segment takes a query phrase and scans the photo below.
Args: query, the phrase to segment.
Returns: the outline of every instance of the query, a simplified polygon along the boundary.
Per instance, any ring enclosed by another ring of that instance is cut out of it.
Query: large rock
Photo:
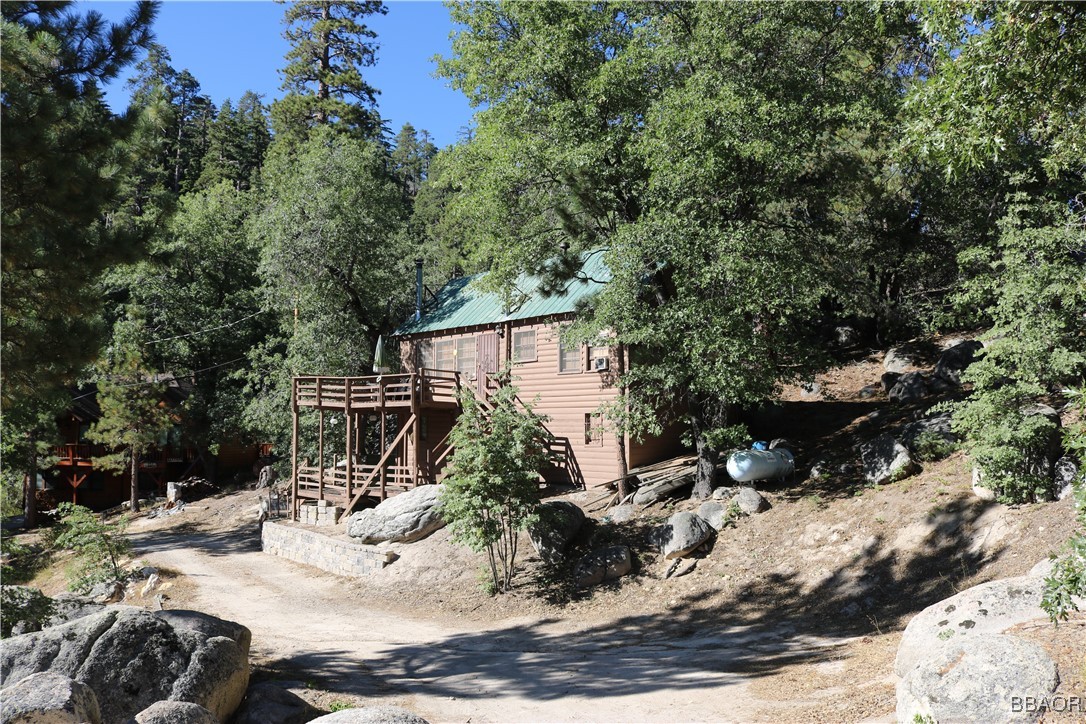
[[[657,541],[661,551],[666,559],[680,558],[695,550],[712,537],[714,531],[710,524],[696,514],[684,511],[673,514],[664,525],[657,529]]]
[[[2,724],[77,724],[81,723],[100,724],[102,719],[97,699],[93,691],[86,685],[69,677],[49,672],[32,674],[5,688],[0,693],[2,704]]]
[[[719,531],[727,525],[732,519],[729,513],[730,506],[718,500],[709,500],[702,503],[697,511],[697,515],[708,523],[715,531]]]
[[[903,479],[916,471],[918,467],[906,447],[889,434],[884,434],[860,446],[864,477],[870,483],[878,485]]]
[[[322,724],[429,724],[426,720],[410,711],[400,707],[388,705],[377,705],[346,709],[314,719],[312,722]]]
[[[993,581],[975,586],[928,607],[912,618],[906,627],[899,646],[895,663],[895,672],[900,676],[904,676],[933,651],[945,642],[966,639],[980,635],[1002,633],[1021,623],[1047,617],[1040,604],[1044,587],[1043,578],[1038,576],[1023,576]]]
[[[752,515],[763,512],[771,507],[769,502],[759,493],[753,487],[741,487],[736,495],[732,500],[738,507],[740,511],[747,515]]]
[[[219,724],[219,720],[207,709],[194,703],[181,701],[159,701],[135,715],[136,724]]]
[[[569,501],[558,500],[545,502],[539,506],[539,522],[528,529],[529,538],[542,560],[551,563],[561,560],[566,547],[581,529],[586,519],[585,513],[580,507]]]
[[[586,587],[622,577],[632,571],[632,558],[629,548],[625,546],[614,546],[594,551],[583,557],[578,563],[574,571],[574,580],[578,586]]]
[[[1074,482],[1078,476],[1079,472],[1078,466],[1074,459],[1069,456],[1063,456],[1057,460],[1054,466],[1054,486],[1055,496],[1057,500],[1062,500],[1072,494]]]
[[[911,451],[916,451],[919,443],[926,437],[934,437],[951,444],[955,443],[959,440],[952,428],[952,417],[950,412],[939,412],[907,424],[902,427],[899,433],[900,440]]]
[[[960,375],[976,358],[977,353],[983,349],[983,343],[973,340],[967,340],[959,343],[945,350],[940,357],[934,369],[934,376],[953,385],[961,385]]]
[[[884,368],[887,372],[896,373],[903,373],[920,365],[923,361],[918,354],[907,346],[900,346],[892,348],[885,353],[883,363]]]
[[[361,511],[350,516],[347,526],[348,535],[359,539],[363,543],[398,542],[413,542],[424,538],[444,527],[445,523],[438,511],[439,499],[443,485],[424,485],[387,499],[371,509]]]
[[[0,686],[36,673],[50,672],[74,678],[92,688],[100,702],[103,721],[124,720],[156,702],[169,699],[199,703],[221,720],[227,720],[239,706],[248,684],[249,672],[247,652],[251,634],[244,627],[195,612],[168,611],[152,612],[125,606],[112,606],[98,613],[38,632],[13,637],[0,642]]]
[[[901,375],[887,393],[888,399],[895,403],[910,403],[918,401],[927,396],[929,392],[929,386],[925,375],[921,372],[909,372]]]
[[[265,724],[270,721],[279,724],[304,724],[321,715],[319,710],[278,682],[272,681],[264,681],[251,686],[234,720],[234,724]]]
[[[898,682],[896,715],[899,722],[912,722],[917,717],[939,722],[1032,722],[1037,720],[1037,713],[1022,705],[1028,698],[1038,701],[1054,692],[1059,680],[1056,665],[1040,646],[1030,641],[996,634],[982,634],[967,638],[949,641],[933,650]]]

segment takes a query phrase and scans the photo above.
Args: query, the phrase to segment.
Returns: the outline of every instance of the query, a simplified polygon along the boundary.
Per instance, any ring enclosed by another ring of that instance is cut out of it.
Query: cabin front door
[[[486,399],[488,394],[488,383],[490,376],[498,371],[498,354],[499,346],[497,333],[486,333],[476,337],[477,348],[476,353],[476,372],[477,394],[480,399]]]

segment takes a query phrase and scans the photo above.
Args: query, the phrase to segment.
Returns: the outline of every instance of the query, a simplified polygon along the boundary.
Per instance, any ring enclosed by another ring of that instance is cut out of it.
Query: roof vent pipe
[[[415,258],[416,274],[416,299],[415,322],[420,321],[423,301],[423,258]]]

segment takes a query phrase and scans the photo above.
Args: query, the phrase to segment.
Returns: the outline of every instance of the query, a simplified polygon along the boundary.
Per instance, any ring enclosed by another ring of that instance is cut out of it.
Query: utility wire
[[[247,358],[243,356],[226,362],[221,363],[197,370],[181,373],[181,377],[193,375],[232,364]],[[131,383],[119,386],[125,388],[153,385],[162,383],[162,381],[143,381],[145,382]],[[97,394],[97,390],[83,394],[76,397],[72,398],[73,402],[82,398]],[[173,379],[177,379],[179,375],[173,373]]]
[[[261,309],[252,314],[232,322],[214,327],[207,328],[184,334],[147,341],[143,344],[147,345],[184,338],[219,330],[228,328],[234,326],[265,312],[266,310]]]

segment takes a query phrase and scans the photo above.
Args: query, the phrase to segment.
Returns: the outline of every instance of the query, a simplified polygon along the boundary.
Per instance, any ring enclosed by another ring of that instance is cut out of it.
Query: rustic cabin
[[[544,482],[585,487],[601,486],[616,481],[622,473],[619,441],[599,413],[600,405],[617,397],[616,376],[630,365],[628,352],[620,346],[571,344],[562,337],[562,328],[574,320],[579,306],[602,288],[611,277],[599,254],[587,254],[581,275],[557,290],[549,289],[539,277],[523,276],[516,282],[517,302],[508,308],[500,294],[480,291],[472,284],[477,275],[450,280],[425,306],[422,302],[421,267],[418,276],[418,310],[413,318],[394,331],[400,372],[363,377],[296,377],[293,382],[293,487],[295,507],[308,500],[322,500],[348,511],[366,500],[381,500],[418,485],[440,482],[451,450],[447,438],[459,413],[458,390],[468,384],[484,405],[495,385],[495,374],[509,362],[521,400],[536,400],[534,410],[549,417],[547,426],[555,441],[556,466],[543,472]],[[625,467],[631,469],[674,456],[683,450],[677,426],[658,437],[625,441]],[[317,442],[304,453],[300,446],[301,417],[308,415]]]
[[[130,498],[131,479],[129,470],[117,472],[94,467],[95,460],[111,452],[106,446],[91,442],[87,436],[91,427],[101,416],[95,385],[88,385],[73,391],[69,407],[56,421],[62,442],[51,449],[54,464],[42,473],[39,484],[46,506],[50,503],[71,502],[97,510],[113,507]],[[206,467],[195,448],[182,442],[180,427],[174,427],[160,439],[157,445],[140,456],[139,485],[141,491],[164,494],[166,481],[181,480],[193,474],[206,475]],[[216,469],[221,473],[249,471],[261,453],[261,447],[233,442],[227,442],[219,446]],[[187,396],[187,389],[176,380],[169,380],[164,389],[164,404],[172,407],[181,403]]]

